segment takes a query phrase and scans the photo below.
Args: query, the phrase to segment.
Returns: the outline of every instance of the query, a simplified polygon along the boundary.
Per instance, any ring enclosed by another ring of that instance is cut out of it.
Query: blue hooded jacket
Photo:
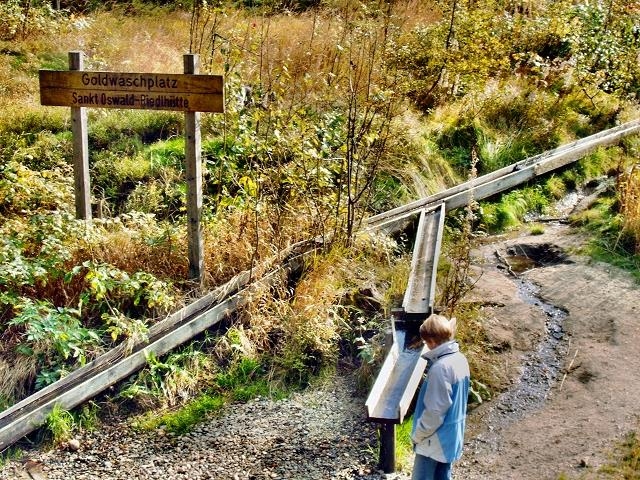
[[[429,369],[427,377],[420,390],[413,419],[412,437],[416,453],[443,463],[450,463],[460,458],[462,453],[470,378],[469,366],[465,356],[460,352],[457,342],[452,340],[444,343],[422,355],[428,360]]]

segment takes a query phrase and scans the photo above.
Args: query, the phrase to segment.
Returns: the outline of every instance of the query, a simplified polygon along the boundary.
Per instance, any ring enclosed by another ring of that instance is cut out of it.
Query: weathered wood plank
[[[189,278],[194,280],[201,286],[204,279],[204,248],[203,231],[201,223],[201,214],[203,202],[202,191],[201,137],[200,122],[200,113],[196,111],[185,112],[185,150],[187,193],[187,218],[189,273]],[[184,70],[186,74],[197,74],[199,67],[199,56],[190,54],[184,56]]]
[[[200,75],[196,73],[172,74],[101,72],[79,71],[53,71],[41,70],[39,74],[40,84],[40,101],[42,105],[79,107],[166,110],[192,112],[224,112],[224,100],[223,77],[219,75]]]
[[[71,122],[73,142],[74,186],[75,198],[76,218],[86,220],[90,220],[92,217],[90,193],[89,160],[88,147],[88,137],[87,114],[86,109],[79,106],[75,106],[71,108]],[[83,69],[84,59],[82,52],[69,52],[69,69],[78,71],[73,73],[81,74]]]
[[[395,338],[395,331],[394,334],[394,340],[387,354],[365,403],[368,413],[369,419],[380,419],[383,414],[379,412],[385,410],[384,406],[381,406],[382,401],[382,397],[387,387],[388,380],[391,376],[397,362],[398,357],[400,353],[398,343]]]
[[[422,209],[415,242],[409,278],[402,305],[406,313],[422,313],[426,314],[432,311],[435,294],[437,267],[441,246],[445,215],[444,203],[430,210]]]
[[[170,94],[148,93],[135,92],[131,93],[126,93],[115,91],[82,91],[42,88],[40,92],[40,104],[46,106],[63,106],[116,109],[134,109],[157,110],[189,112],[215,112],[220,113],[224,111],[224,101],[222,95],[185,93],[175,92]]]
[[[408,411],[413,396],[426,366],[426,360],[420,356],[425,352],[425,347],[414,349],[405,348],[405,338],[406,332],[402,330],[394,331],[394,342],[384,361],[380,371],[365,403],[369,420],[384,423],[401,423]]]
[[[381,229],[391,233],[401,228],[402,223],[415,215],[423,208],[430,208],[445,200],[447,211],[466,204],[465,199],[472,195],[475,200],[482,199],[517,185],[519,178],[521,183],[537,176],[548,172],[577,160],[596,148],[613,144],[626,136],[638,133],[640,129],[640,120],[635,120],[581,139],[532,157],[437,193],[371,217],[366,222],[366,228],[374,230]],[[539,165],[534,171],[535,176],[529,176],[531,172],[526,169]],[[528,171],[525,174],[508,175],[519,171]],[[482,187],[489,182],[493,186],[489,188]]]
[[[223,75],[203,75],[196,72],[180,74],[150,73],[135,73],[100,71],[61,71],[39,70],[40,88],[59,89],[66,89],[80,91],[94,91],[98,92],[107,91],[121,92],[162,93],[170,94],[181,93],[206,94],[223,94]]]

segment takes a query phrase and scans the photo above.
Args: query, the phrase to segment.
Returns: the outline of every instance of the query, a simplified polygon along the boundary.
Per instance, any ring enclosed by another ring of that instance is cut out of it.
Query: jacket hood
[[[421,356],[431,363],[436,361],[443,356],[454,353],[459,352],[459,344],[455,340],[451,340],[442,344],[431,350],[429,350]]]

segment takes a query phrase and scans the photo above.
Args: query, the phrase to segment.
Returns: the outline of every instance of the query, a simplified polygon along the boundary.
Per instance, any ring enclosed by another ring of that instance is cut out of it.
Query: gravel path
[[[400,475],[386,475],[377,469],[377,439],[376,424],[367,423],[363,397],[355,394],[354,378],[340,376],[325,386],[295,394],[288,399],[277,401],[260,398],[244,404],[233,405],[223,413],[207,420],[190,433],[179,437],[164,435],[162,431],[137,432],[128,425],[103,425],[99,430],[79,436],[79,450],[60,449],[26,452],[22,461],[9,461],[0,472],[0,479],[25,478],[25,459],[50,480],[134,480],[141,479],[183,480],[214,479],[218,480],[299,479],[357,479],[366,480],[407,478]]]

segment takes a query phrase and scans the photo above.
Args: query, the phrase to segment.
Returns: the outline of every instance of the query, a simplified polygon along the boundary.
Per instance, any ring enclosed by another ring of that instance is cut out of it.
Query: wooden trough
[[[433,311],[437,267],[444,225],[445,209],[443,203],[434,208],[421,210],[412,259],[411,269],[401,311],[395,312],[391,322],[391,344],[384,362],[366,402],[369,421],[380,423],[380,465],[386,473],[395,472],[395,425],[403,422],[409,410],[427,364],[422,355],[426,350],[419,336],[420,323]]]

